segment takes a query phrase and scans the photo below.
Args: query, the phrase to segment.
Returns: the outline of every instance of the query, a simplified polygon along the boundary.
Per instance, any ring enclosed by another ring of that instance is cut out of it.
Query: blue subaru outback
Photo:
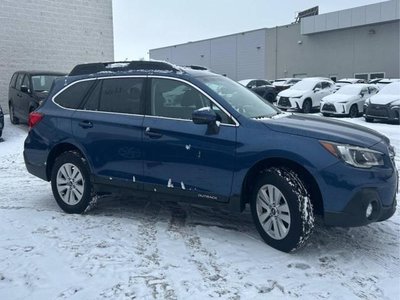
[[[394,161],[394,150],[387,137],[363,127],[318,117],[283,113],[241,85],[227,78],[196,67],[180,67],[162,62],[144,62],[84,64],[76,66],[68,76],[55,81],[47,99],[42,106],[30,114],[29,123],[31,128],[25,142],[24,159],[29,172],[51,183],[54,196],[60,207],[68,213],[83,213],[97,193],[116,193],[129,191],[152,198],[174,199],[197,204],[224,204],[233,211],[240,212],[249,204],[256,228],[267,244],[282,251],[289,252],[303,245],[314,228],[314,215],[321,215],[326,225],[337,226],[359,226],[388,219],[395,213],[398,177]]]

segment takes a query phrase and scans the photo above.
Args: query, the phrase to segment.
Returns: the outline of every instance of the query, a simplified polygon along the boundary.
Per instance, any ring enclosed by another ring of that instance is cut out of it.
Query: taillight
[[[30,129],[34,127],[37,124],[43,119],[44,115],[38,112],[32,112],[29,114],[29,118],[28,123]]]

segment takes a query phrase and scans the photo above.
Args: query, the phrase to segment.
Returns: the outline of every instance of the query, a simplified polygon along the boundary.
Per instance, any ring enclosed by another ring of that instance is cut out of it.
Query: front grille
[[[389,114],[386,106],[384,105],[378,105],[370,104],[367,110],[367,115],[371,116],[382,117],[389,117]]]
[[[291,104],[288,97],[280,97],[279,104],[280,106],[287,107],[291,107]]]
[[[327,103],[323,105],[322,109],[323,111],[327,111],[336,112],[336,109],[334,105],[329,103]]]

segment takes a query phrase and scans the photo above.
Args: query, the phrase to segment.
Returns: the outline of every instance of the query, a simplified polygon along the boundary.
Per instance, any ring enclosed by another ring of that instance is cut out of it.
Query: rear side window
[[[22,73],[18,74],[18,76],[16,82],[16,89],[20,90],[21,86],[23,81],[24,75],[25,74]]]
[[[10,87],[15,88],[16,84],[16,82],[18,74],[16,73],[14,73],[10,81]]]
[[[54,102],[65,108],[77,109],[80,105],[83,99],[84,99],[94,82],[94,80],[87,80],[89,81],[84,81],[76,83],[72,85],[67,88],[61,93],[55,97]]]
[[[100,101],[98,109],[100,111],[121,113],[132,114],[141,114],[141,98],[143,86],[144,78],[117,78],[115,79],[106,79],[102,80],[102,86],[100,96]],[[88,104],[96,100],[94,99],[88,102]],[[93,93],[96,94],[96,89]],[[91,104],[92,108],[93,110],[93,104]]]

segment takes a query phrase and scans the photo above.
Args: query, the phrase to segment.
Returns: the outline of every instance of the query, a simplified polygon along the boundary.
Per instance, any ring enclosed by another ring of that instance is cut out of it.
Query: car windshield
[[[400,82],[396,82],[387,85],[380,90],[379,94],[384,95],[399,95],[400,97]]]
[[[350,84],[342,87],[336,92],[336,94],[349,95],[356,95],[360,93],[362,87]]]
[[[251,118],[271,117],[281,113],[278,109],[265,102],[262,98],[241,85],[223,76],[202,76],[196,78],[198,79],[223,98],[237,111],[246,117]]]
[[[296,90],[309,90],[313,89],[318,82],[319,81],[311,80],[302,80],[292,86],[291,89]]]
[[[42,92],[47,91],[47,93],[50,89],[54,80],[55,79],[60,76],[52,75],[33,75],[32,78],[33,90],[37,92]]]

